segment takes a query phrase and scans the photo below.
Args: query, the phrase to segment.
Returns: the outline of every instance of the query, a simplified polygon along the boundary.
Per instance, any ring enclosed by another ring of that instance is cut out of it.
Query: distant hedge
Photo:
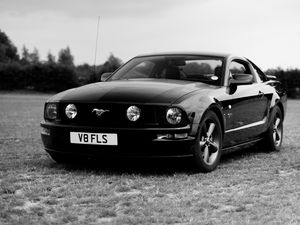
[[[43,64],[39,63],[37,64],[23,65],[19,63],[11,63],[7,64],[0,64],[0,89],[3,90],[31,89],[37,91],[48,92],[52,91],[57,92],[61,91],[78,86],[76,79],[76,75],[74,67],[58,64]]]
[[[278,69],[271,69],[265,72],[268,74],[273,75],[274,75],[280,80],[284,87],[287,92],[288,97],[291,98],[300,98],[300,70],[298,69],[291,69],[283,70],[280,68],[276,68]]]
[[[34,90],[42,92],[58,92],[81,85],[98,81],[101,74],[105,72],[112,72],[122,64],[118,59],[111,55],[107,61],[103,65],[97,66],[97,75],[94,71],[93,68],[87,64],[77,66],[70,66],[58,63],[52,63],[48,62],[44,63],[37,62],[39,63],[22,64],[22,62],[12,62],[0,63],[0,90],[20,90],[25,89]],[[290,69],[284,70],[280,68],[266,70],[266,74],[275,75],[281,81],[287,92],[289,98],[300,98],[300,69]]]

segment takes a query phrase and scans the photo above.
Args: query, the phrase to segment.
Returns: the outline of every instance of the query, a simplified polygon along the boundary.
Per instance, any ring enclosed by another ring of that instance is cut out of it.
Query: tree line
[[[92,66],[88,64],[74,65],[74,58],[69,47],[59,50],[57,59],[50,51],[47,55],[47,59],[43,62],[40,58],[38,50],[35,48],[30,52],[26,46],[23,46],[20,57],[17,49],[10,39],[4,32],[0,30],[0,90],[10,90],[27,89],[45,92],[56,92],[83,85],[99,81],[102,73],[115,71],[122,63],[120,59],[111,54],[103,65]],[[300,69],[288,69],[284,70],[280,68],[275,69],[268,69],[265,73],[270,75],[274,75],[280,80],[287,91],[288,97],[295,98],[300,98]]]
[[[88,64],[76,65],[74,63],[74,58],[69,47],[64,48],[59,51],[57,59],[50,51],[47,55],[47,59],[43,61],[41,59],[37,48],[35,48],[31,51],[24,45],[19,56],[17,49],[8,36],[4,32],[0,30],[0,90],[14,90],[25,89],[46,92],[57,92],[94,82],[99,81],[101,74],[107,72],[112,72],[118,68],[122,64],[121,60],[111,54],[103,65],[92,66]]]
[[[269,75],[273,75],[277,77],[283,85],[286,91],[289,98],[300,98],[300,70],[298,69],[289,69],[283,70],[283,69],[279,67],[275,69],[268,69],[268,70],[264,72]]]

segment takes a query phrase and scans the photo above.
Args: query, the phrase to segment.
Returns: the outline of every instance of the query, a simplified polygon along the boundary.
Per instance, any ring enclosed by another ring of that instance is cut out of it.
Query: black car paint
[[[115,103],[149,105],[162,105],[168,107],[175,106],[184,110],[189,121],[182,127],[156,127],[152,128],[146,127],[134,127],[123,128],[117,127],[107,128],[73,125],[50,121],[43,121],[40,126],[50,128],[51,138],[42,135],[43,142],[47,151],[54,151],[78,154],[101,154],[103,153],[114,154],[123,153],[120,149],[129,148],[136,149],[127,154],[142,155],[174,155],[189,155],[194,153],[190,150],[194,143],[195,139],[202,116],[208,110],[213,110],[218,116],[223,128],[223,148],[227,149],[237,145],[253,141],[258,140],[267,129],[269,124],[269,116],[274,106],[278,105],[285,115],[286,103],[286,95],[281,86],[277,81],[256,82],[250,85],[230,85],[229,80],[228,64],[234,59],[245,60],[253,71],[251,64],[246,59],[238,57],[227,56],[223,72],[222,86],[217,86],[196,82],[177,80],[162,79],[158,80],[151,79],[115,81],[92,84],[63,92],[54,96],[48,100],[48,102],[71,103],[78,103],[82,102],[99,104],[104,103]],[[92,146],[70,145],[69,140],[69,131],[102,132],[114,132],[120,134],[120,146],[122,146],[112,153],[109,146],[101,146],[102,152]],[[177,132],[189,132],[189,138],[185,140],[156,140],[155,135],[159,133],[175,133]],[[142,146],[148,146],[150,151],[141,152],[140,150]],[[253,73],[256,80],[260,79]],[[156,149],[156,145],[162,147]],[[125,142],[129,140],[129,144]]]
[[[134,104],[172,104],[176,100],[181,97],[194,91],[201,89],[209,89],[209,85],[202,83],[197,83],[189,81],[170,80],[158,79],[137,79],[133,80],[126,80],[94,83],[74,89],[68,90],[52,97],[48,102],[68,102],[72,101],[79,102],[126,102]]]

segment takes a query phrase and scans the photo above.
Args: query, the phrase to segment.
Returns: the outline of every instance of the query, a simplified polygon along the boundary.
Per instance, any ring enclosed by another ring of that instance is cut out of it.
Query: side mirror
[[[273,75],[267,75],[265,76],[269,79],[267,80],[272,80],[277,81],[277,77]]]
[[[253,82],[253,75],[249,74],[233,74],[231,79],[229,81],[229,85],[243,85],[252,84]]]
[[[108,72],[107,73],[103,73],[101,76],[101,82],[105,82],[109,77],[112,73]]]

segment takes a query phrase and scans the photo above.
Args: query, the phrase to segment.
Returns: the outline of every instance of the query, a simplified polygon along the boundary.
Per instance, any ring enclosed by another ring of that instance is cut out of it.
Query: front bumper
[[[158,139],[157,134],[176,134],[189,133],[191,129],[189,125],[184,127],[176,128],[104,128],[68,125],[57,124],[43,121],[41,123],[42,131],[41,135],[45,150],[50,153],[58,153],[68,155],[79,155],[90,157],[114,156],[147,157],[158,157],[191,156],[193,153],[192,147],[195,141],[194,137],[187,136],[186,138],[178,139]],[[76,144],[70,143],[70,132],[110,133],[116,133],[118,136],[118,146],[96,145]]]

